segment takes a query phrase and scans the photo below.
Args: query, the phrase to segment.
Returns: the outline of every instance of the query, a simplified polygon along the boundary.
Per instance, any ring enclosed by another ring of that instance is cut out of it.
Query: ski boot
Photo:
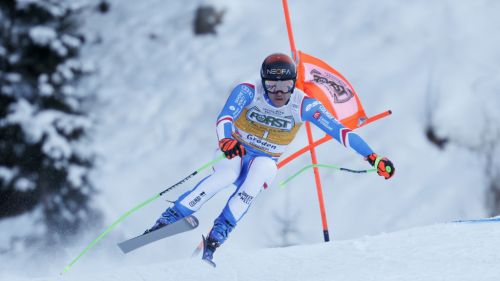
[[[203,237],[204,246],[203,251],[202,259],[211,265],[211,266],[216,267],[216,265],[213,261],[213,255],[215,251],[227,238],[229,234],[235,226],[228,221],[221,215],[215,220],[214,225],[207,238]]]
[[[149,233],[163,227],[173,223],[183,218],[183,217],[178,210],[175,207],[171,207],[167,208],[165,212],[163,212],[161,216],[151,228],[146,230],[144,233],[145,234]]]

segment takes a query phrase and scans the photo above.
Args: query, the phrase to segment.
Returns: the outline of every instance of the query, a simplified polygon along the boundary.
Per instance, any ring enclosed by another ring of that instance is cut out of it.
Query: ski
[[[123,253],[127,253],[141,247],[161,239],[185,232],[196,228],[200,224],[197,218],[193,216],[188,216],[174,223],[145,234],[138,236],[122,242],[118,244]]]
[[[203,253],[202,260],[209,264],[211,266],[215,268],[216,268],[216,265],[213,259],[212,255],[208,256],[207,256],[205,252],[207,251],[207,240],[202,234],[203,249]]]

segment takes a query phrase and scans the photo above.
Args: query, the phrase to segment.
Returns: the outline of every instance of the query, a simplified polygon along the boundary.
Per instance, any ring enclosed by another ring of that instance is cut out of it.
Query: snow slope
[[[444,281],[496,281],[500,275],[500,216],[496,222],[470,223],[456,223],[438,224],[391,233],[387,233],[350,240],[284,248],[274,248],[228,253],[223,249],[216,254],[217,268],[213,268],[198,259],[187,259],[171,262],[164,262],[142,266],[131,265],[114,267],[103,271],[81,274],[68,273],[61,278],[51,277],[36,279],[37,281],[62,280],[73,281],[94,280],[117,281],[166,281],[170,280],[239,281],[252,280],[323,281],[338,280],[361,281],[431,281],[435,280]]]
[[[288,257],[278,268],[295,267],[298,261],[284,252],[307,254],[332,250],[329,266],[342,265],[341,269],[362,278],[364,264],[346,262],[356,258],[365,263],[355,245],[364,245],[364,240],[344,240],[454,220],[486,216],[485,200],[487,183],[483,173],[484,159],[464,147],[479,147],[500,113],[500,79],[498,62],[500,58],[500,37],[496,36],[500,20],[497,14],[500,2],[487,0],[469,1],[382,1],[301,1],[289,0],[290,9],[297,47],[330,63],[348,78],[361,96],[366,111],[370,116],[390,108],[395,114],[358,131],[379,154],[388,156],[396,165],[397,173],[393,180],[386,181],[375,175],[356,175],[322,171],[326,209],[332,238],[338,242],[310,247],[273,250],[255,250],[284,244],[277,216],[291,217],[296,232],[286,238],[291,244],[318,244],[323,238],[312,173],[300,177],[283,190],[274,185],[260,195],[244,219],[221,250],[220,263],[250,251],[248,276],[255,276],[251,266],[270,272],[256,261],[277,252]],[[106,226],[140,202],[178,181],[211,159],[216,143],[214,120],[235,83],[256,79],[262,58],[273,52],[290,52],[280,1],[218,1],[112,0],[109,14],[88,13],[85,28],[92,40],[83,56],[96,65],[96,77],[85,86],[99,95],[94,115],[98,121],[93,147],[100,156],[94,180],[100,193],[95,203],[103,210]],[[197,215],[201,222],[199,230],[124,258],[115,244],[124,239],[138,234],[151,225],[168,204],[161,199],[131,216],[75,265],[73,270],[79,274],[110,270],[106,280],[115,280],[113,276],[142,278],[130,269],[112,270],[125,264],[131,267],[188,257],[191,249],[209,228],[231,192],[230,188],[215,196]],[[67,246],[53,245],[57,253],[46,258],[19,250],[0,264],[0,276],[54,276],[103,230],[103,226],[96,226]],[[194,37],[191,26],[196,6],[201,3],[210,3],[228,10],[216,36]],[[366,161],[332,141],[318,149],[320,163],[341,165],[352,168],[368,168]],[[423,135],[430,108],[438,132],[456,141],[442,151],[430,144]],[[29,233],[30,216],[0,222],[2,233]],[[305,155],[279,172],[275,184],[309,163],[309,158]],[[416,275],[419,267],[435,269],[428,274],[449,273],[451,268],[421,262],[408,269]],[[392,249],[390,238],[400,239],[413,231],[373,237],[373,242]],[[164,198],[171,201],[196,183],[199,177]],[[373,258],[375,272],[382,274],[384,257],[391,255],[387,252],[379,253],[381,261]],[[291,152],[307,143],[303,129],[290,148]],[[485,243],[477,246],[476,258],[491,252]],[[425,238],[437,227],[414,230]],[[174,267],[186,267],[196,261],[174,262]],[[248,278],[227,269],[228,278]],[[403,253],[413,253],[409,245],[400,245]],[[152,266],[141,274],[157,276]],[[444,225],[443,230],[451,230],[462,226]],[[451,248],[448,256],[458,255],[459,250]],[[345,248],[357,251],[342,251],[343,257],[334,254]],[[390,256],[387,269],[397,262]],[[282,259],[276,256],[267,261],[273,263]],[[33,264],[33,260],[43,261],[42,266]],[[242,262],[239,267],[242,272],[246,267]],[[295,272],[291,278],[305,273]]]

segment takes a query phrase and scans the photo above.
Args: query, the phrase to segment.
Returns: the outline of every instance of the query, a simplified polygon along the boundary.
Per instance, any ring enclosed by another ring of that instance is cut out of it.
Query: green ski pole
[[[325,168],[334,169],[340,171],[348,172],[353,173],[368,173],[377,171],[377,169],[376,168],[364,170],[355,170],[334,165],[316,164],[312,164],[303,168],[288,178],[283,181],[280,182],[279,185],[283,189],[286,185],[288,183],[307,170],[312,168],[314,167]]]
[[[159,198],[164,194],[182,184],[188,180],[192,177],[216,163],[226,157],[223,153],[222,155],[211,161],[205,164],[201,167],[180,181],[161,192],[139,204],[131,209],[121,216],[115,221],[103,232],[95,239],[75,258],[66,266],[61,274],[68,272],[73,265],[98,242],[116,227],[120,223],[133,213],[147,205],[153,202]]]

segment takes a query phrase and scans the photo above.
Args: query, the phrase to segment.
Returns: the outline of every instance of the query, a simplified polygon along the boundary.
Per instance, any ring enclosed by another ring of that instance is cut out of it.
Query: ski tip
[[[124,242],[120,242],[122,243],[118,243],[117,246],[119,247],[123,254],[127,254],[128,252],[124,247],[123,248],[121,244]]]
[[[202,234],[202,241],[200,241],[200,242],[193,252],[191,256],[191,258],[193,258],[197,257],[202,250],[203,250],[204,246],[204,237]]]
[[[202,242],[201,240],[202,244],[202,249],[206,248],[205,247],[206,241],[207,238],[202,234]]]

